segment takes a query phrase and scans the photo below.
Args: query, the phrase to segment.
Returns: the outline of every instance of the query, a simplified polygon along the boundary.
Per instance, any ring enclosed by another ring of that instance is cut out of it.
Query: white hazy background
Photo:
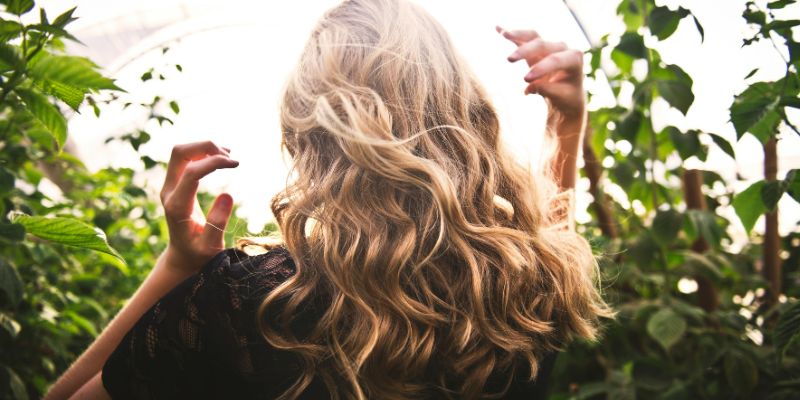
[[[182,108],[173,125],[148,124],[145,128],[154,138],[141,149],[156,160],[167,160],[173,144],[210,139],[232,149],[232,157],[242,162],[237,169],[216,172],[204,180],[200,189],[230,192],[240,206],[239,215],[250,220],[250,230],[258,231],[271,217],[268,200],[286,185],[288,161],[281,156],[278,109],[282,85],[293,67],[316,20],[338,1],[326,0],[281,1],[140,0],[135,2],[118,0],[47,0],[38,2],[52,17],[76,4],[78,20],[70,30],[88,46],[74,46],[70,50],[89,56],[103,66],[132,99],[148,102],[156,95],[176,100]],[[753,34],[741,17],[745,0],[718,1],[656,1],[673,9],[679,5],[691,9],[706,29],[703,44],[690,19],[683,20],[676,34],[664,42],[654,44],[666,62],[681,65],[694,79],[695,101],[686,117],[664,105],[653,118],[657,129],[669,123],[683,129],[695,128],[717,133],[734,142],[738,163],[713,147],[707,161],[689,160],[690,167],[715,170],[727,178],[743,177],[733,186],[738,192],[762,176],[763,153],[756,139],[748,135],[737,143],[727,110],[735,94],[747,88],[743,78],[754,68],[761,68],[752,79],[780,79],[783,61],[767,41],[742,50],[740,40]],[[454,43],[486,87],[500,115],[504,138],[519,159],[537,166],[543,140],[545,105],[539,95],[523,96],[525,66],[506,62],[514,47],[495,32],[494,27],[536,29],[546,40],[563,41],[575,48],[589,49],[588,43],[563,1],[525,0],[465,1],[447,0],[417,0],[446,26]],[[141,169],[141,163],[126,143],[104,141],[139,127],[146,116],[139,108],[104,107],[99,119],[87,108],[69,120],[70,139],[89,169],[97,169],[109,165]],[[569,0],[593,41],[608,32],[621,33],[625,29],[615,16],[616,0]],[[800,168],[800,138],[786,129],[779,144],[779,179],[790,169]],[[780,204],[782,233],[797,229],[800,207],[786,196]],[[606,82],[587,82],[587,89],[594,94],[590,110],[613,102]],[[583,178],[578,185],[578,222],[588,221],[588,182]],[[141,83],[140,76],[151,67],[166,72],[167,81]],[[740,243],[747,240],[737,218],[729,233]],[[781,15],[800,18],[800,6],[789,6]],[[154,190],[160,185],[162,176],[146,176]],[[178,63],[184,68],[180,74],[171,66]],[[642,209],[640,204],[632,204],[634,211]],[[162,56],[163,45],[171,49]],[[796,112],[789,119],[799,121]],[[730,206],[724,212],[733,215]]]

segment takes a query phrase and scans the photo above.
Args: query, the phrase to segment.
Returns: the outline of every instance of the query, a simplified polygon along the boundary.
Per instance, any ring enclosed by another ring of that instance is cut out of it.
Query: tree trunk
[[[613,239],[618,237],[617,227],[611,210],[599,184],[602,173],[602,167],[591,145],[592,128],[587,121],[583,142],[584,171],[590,183],[589,191],[593,198],[592,206],[598,219],[598,224],[604,236]]]
[[[778,230],[778,210],[777,206],[774,210],[766,214],[766,219],[763,250],[763,266],[762,273],[768,284],[766,302],[769,307],[777,303],[781,292],[781,288],[780,241]],[[764,175],[766,181],[775,181],[777,178],[777,168],[778,164],[777,153],[777,140],[774,136],[769,139],[764,148]]]
[[[707,211],[707,204],[704,196],[702,192],[702,171],[693,169],[683,171],[683,183],[687,208],[696,210]],[[698,284],[698,303],[701,308],[708,312],[714,311],[718,307],[719,303],[717,292],[711,281],[706,277],[698,274],[692,277]],[[703,237],[699,236],[692,245],[692,251],[702,254],[709,249],[709,245]]]

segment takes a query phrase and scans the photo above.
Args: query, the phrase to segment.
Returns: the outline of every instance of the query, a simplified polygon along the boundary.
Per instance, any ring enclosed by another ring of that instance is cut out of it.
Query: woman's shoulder
[[[225,287],[233,294],[243,299],[262,298],[268,292],[281,284],[291,277],[296,271],[294,262],[286,247],[275,247],[266,252],[254,255],[250,255],[238,249],[231,248],[221,251],[204,266],[200,273],[200,278],[207,282],[212,282],[219,286]]]

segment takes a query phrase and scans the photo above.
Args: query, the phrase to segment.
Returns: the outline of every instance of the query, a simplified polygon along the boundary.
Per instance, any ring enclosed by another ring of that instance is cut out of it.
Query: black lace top
[[[256,325],[256,313],[264,295],[295,273],[294,264],[286,249],[279,248],[253,257],[232,249],[217,254],[200,272],[177,286],[142,316],[108,359],[102,371],[103,386],[114,399],[204,399],[274,399],[294,383],[300,372],[299,363],[292,354],[270,347],[261,336]],[[551,370],[555,355],[543,359],[537,379],[532,383],[518,378],[512,385],[506,398],[530,399],[542,396],[544,383]],[[322,382],[313,382],[302,397],[309,399],[325,399],[330,397]]]

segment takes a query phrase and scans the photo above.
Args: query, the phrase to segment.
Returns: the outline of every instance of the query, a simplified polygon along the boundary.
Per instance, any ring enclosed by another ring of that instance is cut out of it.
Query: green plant
[[[757,40],[767,40],[789,49],[784,78],[775,82],[753,82],[730,106],[731,119],[739,138],[748,132],[765,144],[767,176],[735,196],[730,184],[715,172],[687,169],[682,162],[693,157],[706,160],[709,146],[716,146],[735,159],[734,147],[720,135],[696,129],[683,131],[674,126],[654,127],[653,117],[657,98],[685,115],[694,101],[693,80],[680,66],[666,63],[649,43],[671,37],[682,19],[690,19],[703,40],[704,29],[689,9],[658,6],[651,0],[622,0],[617,11],[628,30],[617,38],[604,37],[601,44],[590,51],[592,78],[602,71],[601,60],[610,59],[615,71],[605,71],[619,105],[600,109],[590,114],[590,134],[586,136],[584,172],[591,182],[593,222],[582,228],[602,252],[601,268],[608,283],[607,295],[620,312],[617,320],[608,323],[605,339],[597,344],[577,343],[559,358],[554,376],[553,398],[773,398],[792,398],[800,389],[797,341],[800,337],[796,288],[787,288],[785,303],[780,301],[782,279],[797,282],[797,232],[780,244],[775,213],[778,199],[786,192],[799,202],[800,175],[792,170],[783,180],[776,177],[775,148],[781,125],[797,132],[784,109],[797,106],[799,50],[790,30],[800,21],[776,19],[770,11],[795,3],[791,0],[770,1],[764,13],[752,2],[747,2],[744,18],[758,29],[755,36],[744,41],[746,46]],[[729,221],[721,209],[731,203],[749,232],[758,217],[767,213],[766,235],[757,236],[741,250],[734,250],[727,232]],[[624,189],[625,199],[605,194],[610,185]],[[781,261],[780,246],[791,255]],[[696,290],[679,290],[687,284]],[[622,88],[634,88],[628,96]]]

